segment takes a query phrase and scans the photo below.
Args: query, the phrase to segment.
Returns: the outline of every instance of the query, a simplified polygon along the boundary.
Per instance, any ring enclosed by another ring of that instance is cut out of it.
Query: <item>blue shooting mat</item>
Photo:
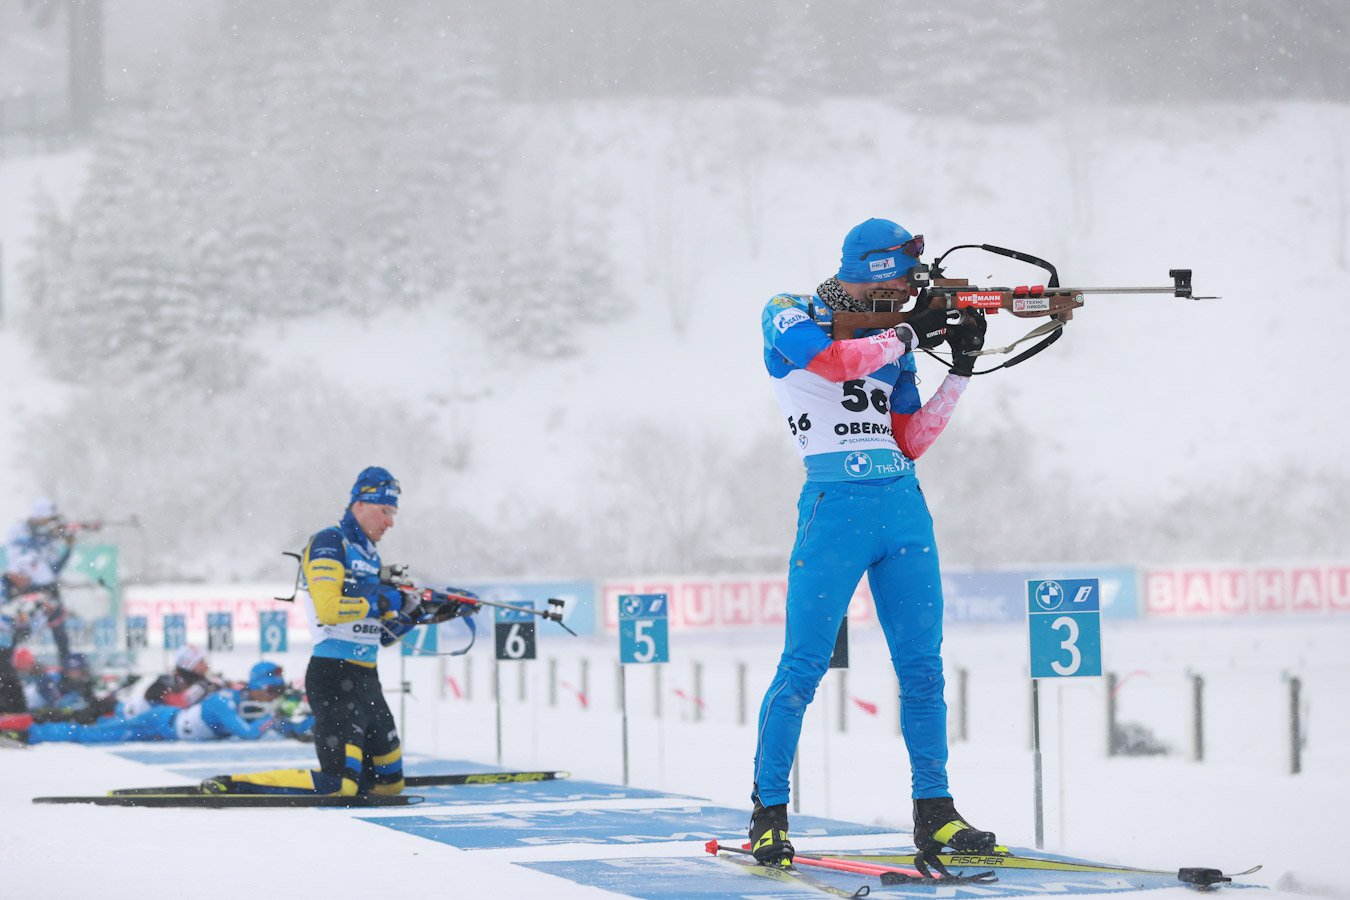
[[[627,810],[585,808],[506,811],[491,813],[462,813],[443,815],[383,816],[363,817],[364,821],[463,849],[525,848],[569,844],[599,845],[608,844],[626,845],[678,841],[701,841],[745,833],[748,811],[702,804],[659,809]],[[889,829],[807,816],[795,816],[793,820],[793,838],[885,834],[893,832]]]
[[[198,780],[218,775],[274,768],[318,768],[313,746],[290,741],[225,741],[195,744],[177,744],[152,748],[141,745],[131,745],[109,751],[122,758],[164,769],[184,778]],[[664,799],[698,802],[699,798],[653,790],[565,778],[548,781],[483,785],[456,785],[412,788],[407,792],[426,797],[426,803],[441,806],[479,806],[518,803],[557,803],[644,799]],[[486,773],[504,771],[498,767],[468,760],[447,760],[424,756],[414,756],[405,761],[405,773],[411,775],[429,775],[449,773]]]
[[[228,740],[194,743],[190,742],[134,743],[108,748],[108,752],[122,758],[151,765],[173,766],[212,763],[219,760],[238,760],[246,763],[254,759],[294,758],[302,763],[317,765],[317,757],[313,745],[285,739],[264,739],[257,741]],[[423,755],[411,755],[405,759],[405,770],[410,774],[435,774],[449,771],[470,773],[503,771],[498,767],[465,760],[445,760]]]
[[[215,765],[221,762],[240,762],[246,764],[251,760],[295,760],[297,765],[317,765],[314,746],[288,740],[236,741],[230,740],[196,744],[176,742],[152,745],[140,744],[127,744],[107,751],[118,757],[143,764],[168,768],[197,765]]]
[[[822,897],[827,895],[816,887],[776,882],[755,876],[732,864],[723,863],[708,856],[696,857],[649,857],[516,863],[521,866],[555,876],[577,884],[607,890],[619,895],[650,900],[685,900],[693,895],[703,898],[753,898],[759,900],[778,898]],[[848,890],[852,891],[870,880],[876,892],[890,892],[890,888],[882,889],[878,880],[854,875]],[[930,888],[928,898],[937,897]]]
[[[700,798],[641,788],[627,787],[591,781],[577,780],[568,778],[549,781],[484,785],[463,785],[408,788],[406,792],[426,797],[426,805],[447,806],[475,806],[520,803],[559,803],[641,799],[667,799],[697,803]]]

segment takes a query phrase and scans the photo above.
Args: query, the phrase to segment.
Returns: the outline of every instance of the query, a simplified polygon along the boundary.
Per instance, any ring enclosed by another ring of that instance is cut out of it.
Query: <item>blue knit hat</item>
[[[359,474],[352,488],[349,504],[359,501],[369,503],[397,507],[401,489],[399,483],[388,470],[381,467],[373,466],[365,469]]]
[[[264,690],[271,687],[284,687],[285,683],[280,665],[271,662],[263,661],[256,664],[251,668],[247,685],[248,690]]]
[[[864,283],[883,281],[906,276],[910,269],[918,263],[918,258],[922,253],[922,237],[915,238],[909,231],[890,220],[872,218],[854,227],[845,238],[842,250],[841,265],[837,277],[841,282]]]

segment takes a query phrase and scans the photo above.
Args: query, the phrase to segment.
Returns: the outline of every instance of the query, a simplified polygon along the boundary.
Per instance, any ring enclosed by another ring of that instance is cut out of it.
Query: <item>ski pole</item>
[[[852,873],[879,876],[887,873],[900,874],[916,878],[924,877],[916,870],[891,866],[799,854],[794,854],[793,865],[798,864]],[[754,856],[750,849],[724,846],[714,839],[705,844],[705,851],[713,856],[719,851],[733,852]]]

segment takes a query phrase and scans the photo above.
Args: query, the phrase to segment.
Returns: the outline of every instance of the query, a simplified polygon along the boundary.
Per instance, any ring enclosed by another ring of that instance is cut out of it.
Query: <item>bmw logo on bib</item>
[[[865,476],[871,471],[873,464],[869,454],[859,451],[855,451],[847,456],[844,462],[845,471],[851,476],[860,478]]]

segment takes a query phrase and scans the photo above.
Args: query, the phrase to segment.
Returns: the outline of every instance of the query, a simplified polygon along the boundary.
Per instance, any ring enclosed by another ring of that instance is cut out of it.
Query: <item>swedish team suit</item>
[[[326,528],[311,537],[302,555],[302,580],[298,598],[308,613],[314,646],[305,681],[306,693],[314,715],[314,734],[319,770],[278,770],[229,776],[232,790],[257,793],[308,793],[354,795],[360,792],[383,794],[401,793],[404,784],[401,748],[395,721],[385,699],[376,668],[377,650],[397,639],[400,628],[381,616],[377,603],[381,562],[375,544],[367,537],[349,508],[338,526]]]
[[[785,648],[759,714],[754,777],[758,801],[767,807],[788,802],[790,772],[805,712],[827,667],[841,622],[859,579],[866,573],[900,686],[902,731],[909,754],[914,798],[948,797],[945,699],[941,656],[943,602],[933,526],[912,462],[939,433],[968,379],[943,383],[946,394],[921,407],[912,354],[892,331],[844,342],[829,339],[833,312],[815,296],[783,294],[771,299],[764,311],[765,362],[782,409],[803,456],[807,477],[798,505],[798,526],[789,564]]]

